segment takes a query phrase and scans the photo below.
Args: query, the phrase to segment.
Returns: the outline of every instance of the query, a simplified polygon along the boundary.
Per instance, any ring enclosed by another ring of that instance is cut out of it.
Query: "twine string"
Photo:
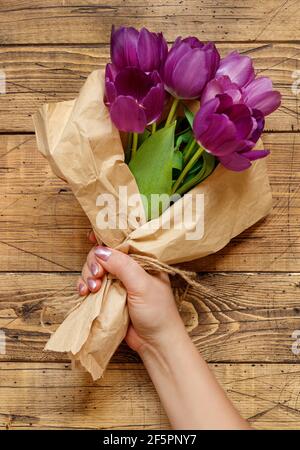
[[[151,257],[135,254],[129,254],[143,269],[149,273],[165,273],[175,278],[176,277],[182,279],[186,284],[184,288],[185,289],[172,286],[176,303],[179,308],[181,303],[186,299],[189,290],[192,286],[194,293],[202,295],[211,295],[211,289],[203,285],[197,278],[197,273],[192,271],[187,271],[174,266],[169,265]],[[65,312],[67,316],[78,307],[79,307],[85,297],[81,298],[78,302],[78,298],[72,301],[73,305],[71,309],[67,310],[62,304],[61,300],[52,300],[44,303],[40,316],[40,322],[43,328],[47,330],[51,334],[55,333],[46,326],[44,318],[48,307],[57,306],[56,311],[59,312]]]

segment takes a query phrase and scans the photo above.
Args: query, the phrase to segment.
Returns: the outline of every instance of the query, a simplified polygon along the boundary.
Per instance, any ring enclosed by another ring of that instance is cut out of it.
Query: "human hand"
[[[178,312],[168,276],[167,274],[162,273],[156,276],[150,275],[136,262],[129,256],[121,252],[106,247],[98,246],[94,246],[89,253],[80,278],[77,283],[77,287],[80,295],[86,295],[90,292],[97,292],[100,288],[102,278],[106,272],[110,273],[117,277],[124,285],[128,293],[127,300],[131,324],[127,332],[126,341],[133,350],[140,352],[145,345],[149,344],[155,347],[172,340],[180,332],[186,333],[181,319]],[[93,243],[97,243],[92,232],[90,239]]]
[[[90,292],[97,292],[101,285],[101,280],[105,273],[111,273],[121,281],[126,288],[129,313],[131,321],[126,338],[127,343],[133,350],[138,351],[155,386],[173,428],[182,429],[249,429],[249,424],[241,418],[226,396],[208,367],[194,346],[187,333],[178,312],[167,274],[153,276],[149,274],[136,262],[129,256],[116,250],[101,246],[94,246],[89,253],[77,286],[81,295],[86,295]],[[96,239],[92,233],[90,240],[96,245]]]

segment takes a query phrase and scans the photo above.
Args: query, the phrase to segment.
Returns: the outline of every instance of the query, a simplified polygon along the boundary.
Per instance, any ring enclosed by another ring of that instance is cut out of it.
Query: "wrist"
[[[181,318],[178,320],[171,323],[162,330],[154,335],[140,346],[138,352],[145,365],[151,364],[156,362],[160,362],[169,365],[171,361],[172,356],[179,354],[183,351],[183,347],[187,345],[193,345],[189,337]]]

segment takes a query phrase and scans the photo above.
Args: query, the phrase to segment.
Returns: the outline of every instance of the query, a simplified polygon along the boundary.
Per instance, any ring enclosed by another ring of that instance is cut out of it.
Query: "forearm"
[[[249,424],[240,416],[227,397],[207,365],[194,346],[183,326],[179,325],[168,332],[163,338],[158,345],[145,345],[141,350],[140,354],[157,391],[173,428],[180,429],[250,429]]]

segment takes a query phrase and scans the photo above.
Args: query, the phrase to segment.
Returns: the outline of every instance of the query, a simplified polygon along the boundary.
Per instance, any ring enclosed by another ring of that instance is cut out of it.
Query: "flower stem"
[[[129,132],[127,138],[127,144],[125,152],[125,161],[127,164],[130,160],[131,154],[132,141],[132,137],[133,133],[131,132]]]
[[[151,134],[154,134],[156,132],[156,128],[157,126],[156,122],[154,122],[152,123]]]
[[[194,138],[188,147],[185,153],[184,154],[184,163],[186,164],[187,162],[190,158],[195,146],[197,143],[195,139]]]
[[[201,182],[203,178],[206,173],[206,165],[204,160],[204,164],[197,176],[189,180],[184,183],[177,189],[176,194],[183,195],[193,187]]]
[[[195,153],[192,157],[188,162],[184,168],[180,175],[174,184],[173,188],[172,189],[172,194],[174,194],[177,190],[190,170],[191,170],[195,163],[197,162],[204,150],[202,147],[199,147]]]
[[[133,159],[136,153],[138,141],[138,133],[133,133],[132,144],[132,150],[131,159]]]
[[[176,109],[177,109],[179,103],[179,99],[174,97],[172,105],[167,118],[165,125],[165,127],[169,126],[173,121],[174,117],[176,113]]]

